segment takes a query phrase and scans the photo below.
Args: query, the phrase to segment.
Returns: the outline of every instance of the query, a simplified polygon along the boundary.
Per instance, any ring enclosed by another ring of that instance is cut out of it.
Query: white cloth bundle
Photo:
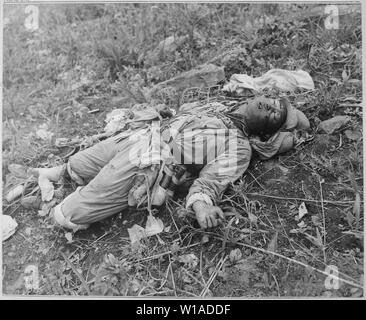
[[[268,72],[261,76],[256,78],[251,77],[245,74],[235,74],[231,76],[229,83],[226,84],[223,89],[224,91],[233,92],[240,94],[247,90],[259,91],[265,89],[276,88],[280,90],[287,91],[293,91],[296,89],[301,89],[314,90],[314,83],[310,75],[306,72],[301,70],[293,71],[286,70],[280,69],[272,69],[268,71]]]

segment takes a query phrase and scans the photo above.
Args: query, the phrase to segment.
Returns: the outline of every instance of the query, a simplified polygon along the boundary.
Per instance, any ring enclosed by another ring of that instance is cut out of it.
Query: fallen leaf
[[[215,270],[215,267],[210,267],[209,266],[208,273],[210,277]]]
[[[7,202],[11,202],[16,199],[20,197],[23,193],[25,189],[23,185],[19,185],[9,191],[6,195],[6,198]]]
[[[66,234],[64,235],[68,242],[68,243],[72,243],[73,241],[73,236],[71,232],[66,232],[68,233],[64,233]]]
[[[345,133],[346,137],[350,140],[356,141],[360,139],[362,136],[361,132],[357,130],[346,130]]]
[[[182,219],[186,217],[188,213],[188,211],[184,208],[180,208],[178,209],[177,209],[176,213],[179,219]]]
[[[349,78],[349,73],[348,75],[345,69],[342,71],[342,79],[345,83]]]
[[[172,253],[173,254],[179,250],[180,248],[180,246],[178,242],[173,242],[173,243],[170,247],[170,249]]]
[[[42,210],[38,210],[38,215],[42,217],[46,216],[47,214]]]
[[[2,241],[4,241],[14,234],[18,225],[17,223],[11,216],[2,214],[1,217],[1,221],[2,237]]]
[[[194,269],[198,264],[199,259],[192,253],[184,255],[178,257],[179,262],[183,263],[185,267],[186,267],[189,269]]]
[[[317,237],[315,237],[306,233],[304,233],[308,240],[310,241],[318,247],[322,249],[324,248],[323,243],[322,238],[318,229],[317,227]]]
[[[218,270],[217,273],[217,278],[224,281],[228,281],[227,280],[229,276],[228,273],[224,270]]]
[[[131,244],[138,243],[140,242],[140,240],[146,237],[146,232],[144,228],[136,224],[131,228],[128,228],[129,237],[131,242]]]
[[[141,284],[139,280],[137,279],[133,279],[129,284],[132,291],[133,292],[137,293],[141,288]]]
[[[321,226],[321,224],[319,216],[315,215],[312,215],[311,217],[312,223],[316,226]]]
[[[240,249],[238,248],[233,250],[232,250],[229,255],[229,260],[233,263],[237,262],[238,261],[242,258],[242,253]]]
[[[149,215],[147,220],[145,229],[146,235],[146,236],[150,236],[155,235],[161,233],[164,229],[164,225],[161,219],[155,217],[151,215]]]
[[[184,283],[190,284],[194,281],[193,280],[192,278],[188,276],[186,272],[184,272],[181,274],[181,278]],[[185,271],[184,268],[183,271]]]
[[[302,202],[299,207],[299,214],[298,219],[301,220],[308,212],[304,202]]]
[[[201,243],[204,244],[208,242],[209,242],[209,238],[208,235],[205,234],[205,236],[204,234],[201,240]]]
[[[286,175],[289,171],[289,169],[281,165],[276,166],[281,170],[284,175]]]
[[[248,217],[251,223],[252,223],[257,226],[257,221],[258,219],[255,215],[248,211],[247,214],[248,212]]]
[[[305,159],[306,155],[304,153],[300,153],[299,157],[300,161],[303,161]]]
[[[119,262],[117,258],[111,253],[106,253],[108,254],[105,254],[103,258],[104,262],[107,266],[115,266],[119,265]]]
[[[25,287],[28,291],[34,291],[39,289],[39,277],[38,266],[34,265],[28,265],[25,269],[24,274],[25,272],[25,276],[23,277],[24,281]]]

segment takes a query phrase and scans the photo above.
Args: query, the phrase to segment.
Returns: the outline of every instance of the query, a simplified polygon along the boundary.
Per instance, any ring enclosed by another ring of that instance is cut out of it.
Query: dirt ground
[[[119,18],[120,7],[76,6],[58,7],[43,25],[43,32],[29,32],[17,24],[12,12],[24,12],[22,7],[4,12],[12,19],[4,30],[3,157],[3,179],[4,193],[18,182],[7,166],[14,163],[32,167],[47,167],[63,162],[73,147],[57,148],[54,144],[56,137],[86,137],[102,131],[106,114],[123,103],[136,103],[123,87],[119,73],[124,74],[130,93],[134,87],[136,74],[144,74],[146,87],[207,61],[228,50],[240,48],[240,53],[227,55],[214,63],[225,66],[227,79],[234,73],[249,73],[258,75],[274,67],[288,69],[300,67],[310,72],[316,85],[315,92],[289,94],[289,99],[310,118],[313,139],[302,144],[294,150],[264,162],[254,157],[246,175],[227,190],[220,201],[220,207],[231,214],[221,226],[203,232],[184,209],[184,196],[188,190],[182,190],[163,207],[154,211],[164,224],[164,233],[141,240],[140,246],[131,246],[127,230],[135,224],[145,226],[148,211],[130,209],[75,233],[54,226],[48,217],[35,210],[21,208],[19,199],[9,204],[3,199],[3,213],[12,216],[18,223],[16,233],[2,244],[3,294],[8,295],[57,295],[80,296],[85,295],[223,297],[363,297],[364,246],[363,185],[363,137],[361,97],[360,20],[339,20],[347,25],[332,33],[321,28],[323,21],[310,18],[301,24],[289,22],[284,25],[278,12],[274,22],[244,37],[236,28],[235,12],[227,13],[220,6],[210,7],[208,11],[229,22],[224,27],[215,20],[197,22],[196,29],[206,39],[203,43],[180,47],[168,66],[166,61],[147,62],[142,66],[132,63],[133,55],[128,56],[126,61],[114,60],[106,53],[123,50],[115,45],[88,48],[92,40],[83,35],[94,34],[96,43],[103,40],[103,27]],[[336,115],[348,115],[350,122],[332,134],[321,132],[318,123]],[[25,282],[30,269],[38,271],[39,286],[33,287]],[[41,138],[37,133],[41,125],[52,137]],[[149,6],[126,10],[137,15]],[[308,212],[299,219],[299,208],[304,206]],[[75,186],[65,185],[66,193],[71,192]],[[35,181],[29,181],[29,190],[35,188]],[[171,96],[166,103],[173,107],[174,100]],[[177,5],[171,7],[179,13],[181,8]],[[161,34],[161,30],[154,26],[156,34]],[[159,41],[148,38],[155,46]],[[127,67],[119,71],[119,63]],[[49,7],[40,8],[46,13]],[[295,7],[296,12],[305,8]],[[286,52],[281,51],[285,42]]]

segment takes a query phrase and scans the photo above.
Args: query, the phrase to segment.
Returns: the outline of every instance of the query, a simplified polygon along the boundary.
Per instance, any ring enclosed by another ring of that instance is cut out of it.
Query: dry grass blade
[[[174,295],[177,296],[177,291],[175,282],[174,275],[172,267],[172,262],[170,258],[170,254],[168,255],[169,261],[169,265],[170,273],[172,278],[172,282],[174,290]]]
[[[322,247],[324,262],[325,265],[326,263],[326,252],[325,254],[326,246],[326,228],[325,213],[323,201],[323,193],[322,184],[324,181],[319,178],[320,193],[321,199],[321,204],[323,223],[323,236]],[[317,234],[319,234],[318,228],[317,230]]]
[[[223,240],[222,245],[222,250],[224,250],[228,239],[230,228],[232,224],[236,218],[235,216],[231,218],[228,223],[225,227],[225,231]]]
[[[229,256],[224,256],[226,257],[222,257],[217,264],[215,269],[211,275],[206,285],[203,289],[200,294],[200,297],[204,297],[209,289],[209,288],[216,277],[218,272],[222,267],[226,261],[228,257]]]
[[[360,198],[360,194],[358,193],[356,193],[356,196],[353,209],[353,214],[355,218],[355,229],[357,230],[359,229],[360,215],[361,210],[360,207],[361,200]]]
[[[62,252],[60,252],[60,253],[64,259],[68,264],[71,268],[72,270],[81,282],[88,295],[91,295],[91,292],[86,282],[82,276],[76,269],[75,267],[66,255]]]
[[[284,197],[269,195],[262,194],[256,193],[252,193],[248,192],[247,195],[263,197],[276,199],[281,200],[292,200],[297,201],[321,203],[321,202],[330,204],[341,205],[348,205],[354,201],[350,200],[340,201],[332,200],[327,200],[323,199],[322,201],[320,200],[306,199],[302,198],[288,197]]]

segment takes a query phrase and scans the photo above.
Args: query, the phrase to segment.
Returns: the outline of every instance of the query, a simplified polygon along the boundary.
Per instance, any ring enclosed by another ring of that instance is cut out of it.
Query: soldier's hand
[[[196,201],[193,205],[193,210],[195,211],[196,217],[197,220],[201,228],[205,229],[208,228],[215,227],[219,224],[224,220],[224,214],[222,210],[217,206],[213,206],[206,203],[202,201]]]

